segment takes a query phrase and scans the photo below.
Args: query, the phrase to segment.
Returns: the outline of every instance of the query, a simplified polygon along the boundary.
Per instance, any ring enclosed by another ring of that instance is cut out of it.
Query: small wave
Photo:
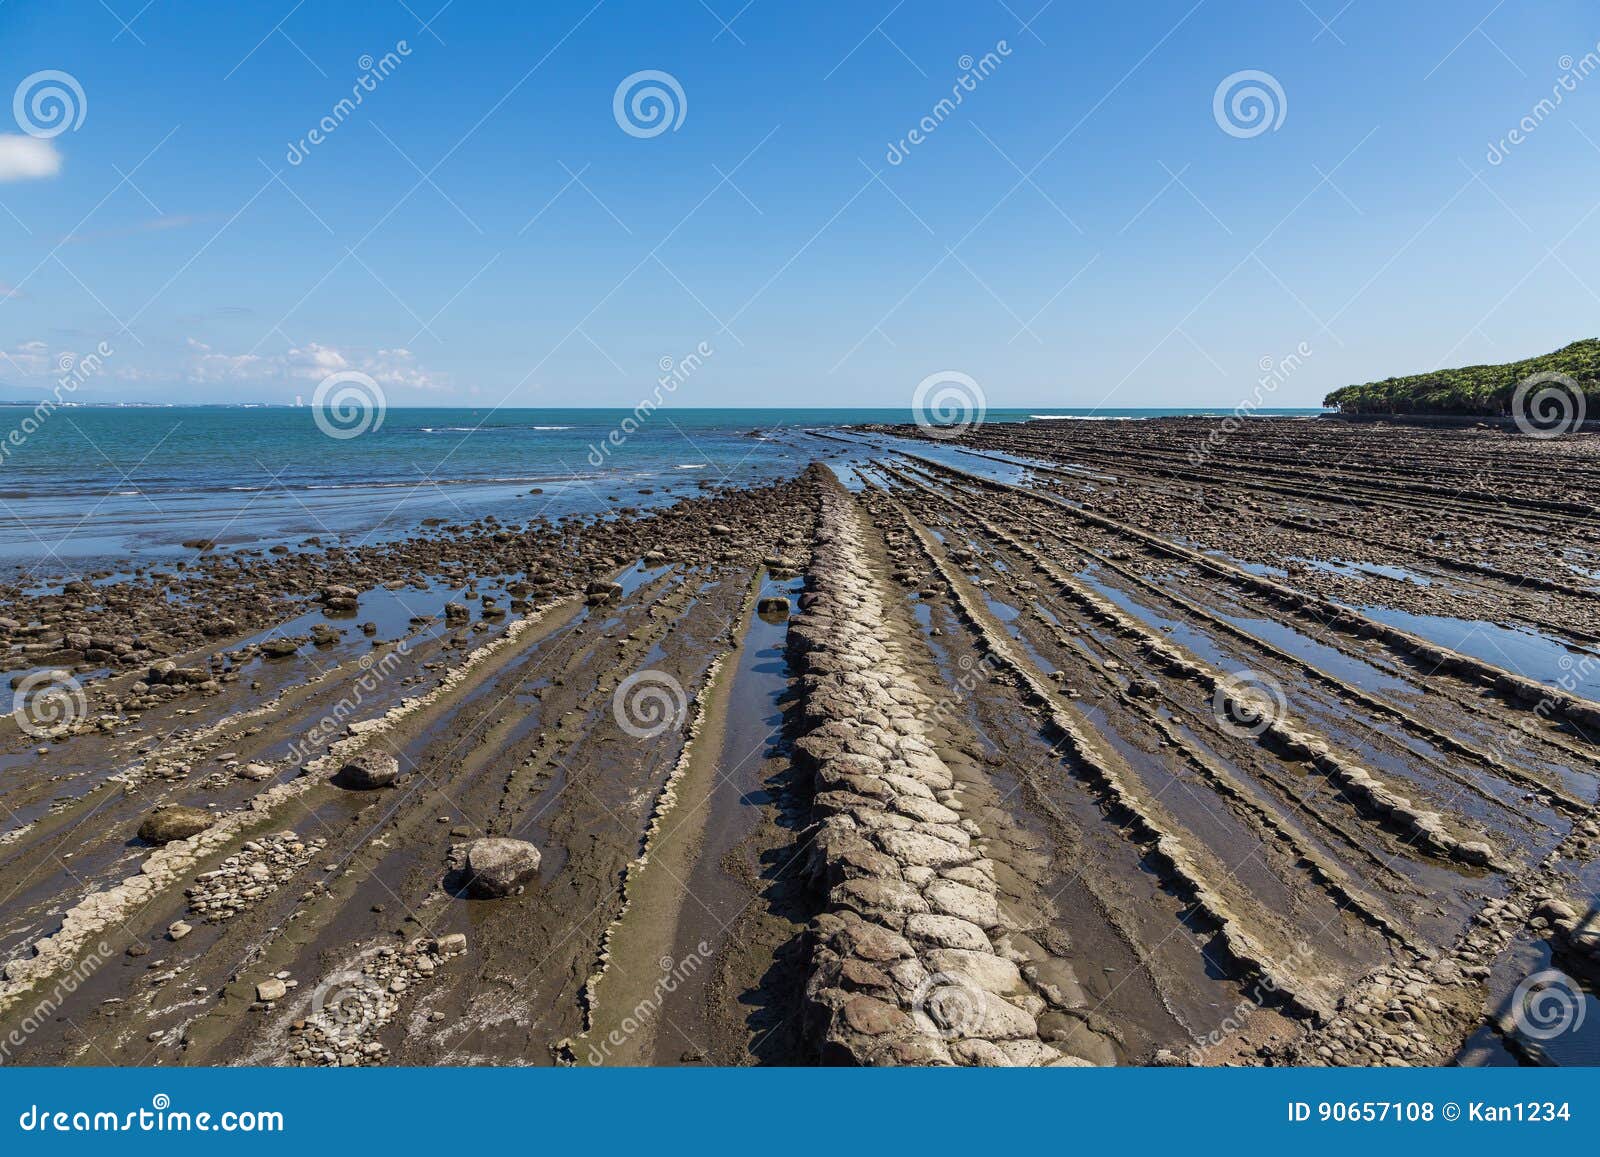
[[[560,425],[506,426],[502,425],[492,426],[470,426],[418,427],[419,432],[432,434],[445,433],[481,433],[486,434],[522,430],[545,431],[559,431],[572,430],[572,426]]]
[[[697,470],[706,468],[707,463],[698,463],[696,464],[679,464],[674,468],[681,470]]]
[[[410,480],[392,481],[373,480],[356,482],[334,483],[307,483],[298,487],[292,486],[283,488],[287,490],[300,489],[310,491],[330,491],[377,489],[419,488],[425,486],[439,486],[486,481],[477,479],[442,479],[419,478]]]
[[[603,474],[546,474],[532,475],[441,478],[380,479],[334,482],[281,482],[268,486],[261,485],[201,486],[189,488],[158,488],[154,493],[199,494],[216,492],[231,493],[368,490],[413,489],[422,487],[512,485],[527,485],[578,480],[597,480],[607,477]],[[0,492],[0,498],[22,499],[47,496],[41,493],[20,492]],[[147,488],[142,490],[114,491],[117,495],[142,496],[153,491]],[[70,491],[67,496],[77,496],[79,491]]]
[[[1134,421],[1147,420],[1147,417],[1139,416],[1109,414],[1103,415],[1070,415],[1030,414],[1030,420],[1069,421]]]

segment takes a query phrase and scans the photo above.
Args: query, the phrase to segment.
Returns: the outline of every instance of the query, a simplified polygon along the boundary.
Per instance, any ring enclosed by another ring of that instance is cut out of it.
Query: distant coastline
[[[1227,403],[1186,406],[1122,406],[1108,407],[1016,405],[991,408],[991,414],[1004,416],[1006,420],[1064,420],[1102,417],[1110,420],[1128,415],[1218,417],[1232,413],[1237,406]],[[62,401],[53,403],[53,409],[165,409],[311,411],[315,407],[281,402],[241,402],[131,401]],[[388,411],[625,413],[633,411],[631,406],[530,406],[414,405],[390,404]],[[766,406],[681,406],[674,409],[686,412],[796,413],[879,412],[911,408],[889,405],[859,406],[770,407]],[[1327,413],[1325,406],[1258,408],[1253,414],[1268,417],[1298,417]],[[40,404],[43,399],[0,399],[0,408],[32,409]]]

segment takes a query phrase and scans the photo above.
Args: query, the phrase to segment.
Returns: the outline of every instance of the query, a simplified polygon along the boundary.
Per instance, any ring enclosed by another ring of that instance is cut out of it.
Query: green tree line
[[[1600,402],[1600,339],[1584,339],[1551,353],[1507,364],[1469,366],[1346,386],[1328,393],[1323,405],[1350,413],[1390,414],[1499,415],[1508,413],[1516,386],[1531,375],[1547,372],[1566,374],[1580,385],[1591,408]]]

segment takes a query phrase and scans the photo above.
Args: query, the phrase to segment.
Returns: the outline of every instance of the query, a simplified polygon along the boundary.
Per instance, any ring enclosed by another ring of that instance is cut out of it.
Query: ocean
[[[490,514],[509,522],[661,504],[699,490],[703,482],[749,484],[792,475],[829,446],[803,432],[867,422],[912,421],[906,409],[659,409],[639,423],[624,409],[390,409],[377,426],[343,438],[324,433],[310,408],[198,406],[146,407],[80,406],[59,409],[29,429],[27,407],[0,407],[0,567],[40,579],[95,568],[123,570],[130,558],[156,561],[190,554],[184,541],[213,538],[220,546],[295,544],[310,536],[368,542],[406,533],[426,517],[460,522]],[[1020,421],[1035,417],[1107,419],[1229,413],[1226,409],[989,410],[987,422]],[[1316,414],[1317,410],[1262,410],[1260,416]]]

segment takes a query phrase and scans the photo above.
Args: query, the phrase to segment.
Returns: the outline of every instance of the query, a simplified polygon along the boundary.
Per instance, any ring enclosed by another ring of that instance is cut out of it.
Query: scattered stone
[[[466,850],[466,868],[469,892],[481,898],[497,898],[513,894],[537,872],[542,856],[535,846],[524,841],[500,837],[477,839]]]
[[[217,868],[199,875],[185,893],[192,913],[212,923],[226,921],[274,893],[327,845],[325,838],[305,844],[293,830],[247,842],[237,854],[225,858]]]

